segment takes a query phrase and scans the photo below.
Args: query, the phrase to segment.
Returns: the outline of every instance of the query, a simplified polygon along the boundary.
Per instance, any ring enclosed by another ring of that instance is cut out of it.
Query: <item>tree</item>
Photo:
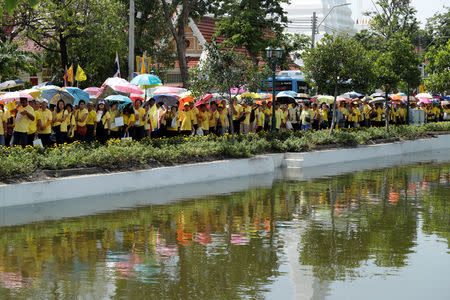
[[[37,64],[39,63],[39,58],[35,55],[27,51],[19,50],[19,45],[16,43],[12,43],[0,41],[0,80],[4,80],[8,78],[16,77],[19,71],[24,71],[28,73],[32,73],[36,71]]]
[[[440,93],[443,95],[450,93],[450,39],[446,45],[438,47],[433,45],[429,50],[425,56],[427,62],[426,71],[430,74],[425,80],[425,86],[428,90]]]
[[[376,35],[380,35],[386,40],[388,40],[396,34],[401,33],[405,36],[410,38],[418,31],[418,23],[416,17],[415,18],[416,9],[411,6],[411,0],[377,0],[376,3],[379,9],[375,12],[365,13],[372,18],[370,28]]]
[[[443,12],[438,12],[432,17],[427,19],[425,27],[425,32],[427,36],[429,41],[425,46],[432,45],[440,45],[444,46],[450,38],[450,7],[444,7]]]
[[[281,35],[279,40],[280,46],[284,49],[283,53],[283,57],[281,58],[280,69],[285,70],[290,69],[289,65],[293,63],[293,61],[301,59],[302,54],[305,50],[310,49],[311,45],[311,38],[304,34],[295,34],[287,33]]]
[[[243,55],[238,53],[232,49],[227,49],[221,48],[214,42],[206,47],[207,57],[195,67],[191,69],[190,86],[193,94],[198,96],[215,91],[227,97],[229,104],[229,116],[233,116],[232,109],[232,98],[231,89],[237,87],[242,86],[255,85],[257,81],[261,82],[262,76],[268,76],[263,72],[257,72],[251,62]],[[234,144],[234,130],[232,122],[230,120],[230,127]]]
[[[332,133],[334,128],[336,111],[336,99],[338,92],[339,86],[342,86],[344,82],[350,83],[350,86],[363,91],[368,90],[373,77],[370,57],[365,49],[355,40],[346,35],[338,35],[334,36],[326,34],[324,38],[320,41],[315,48],[306,52],[304,56],[305,73],[308,79],[313,80],[318,89],[318,93],[327,93],[334,89],[335,100],[333,107],[333,115],[332,124],[330,132]]]
[[[165,19],[164,12],[160,0],[138,0],[135,2],[136,10],[142,13],[142,17],[135,19],[135,53],[141,54],[146,52],[146,56],[151,59],[151,70],[157,75],[164,80],[166,76],[167,70],[173,68],[176,58],[176,54],[174,46],[170,41],[171,33],[166,23],[160,21]],[[122,0],[124,4],[128,4],[130,0]]]
[[[281,4],[289,2],[286,0],[244,0],[240,1],[234,0],[228,0],[224,1],[214,1],[218,8],[215,13],[218,18],[216,36],[221,36],[225,37],[224,45],[238,49],[244,47],[252,61],[257,66],[264,50],[272,40],[278,40],[282,33],[283,29],[287,23],[287,16]]]
[[[166,23],[171,33],[176,46],[177,55],[179,63],[182,82],[184,87],[188,87],[188,83],[189,75],[187,63],[186,50],[185,30],[190,18],[201,17],[207,12],[211,4],[205,0],[181,0],[173,1],[161,0],[165,17]]]
[[[408,38],[399,34],[395,34],[389,41],[389,46],[385,49],[373,52],[376,59],[374,65],[374,70],[376,82],[385,91],[386,99],[386,103],[388,100],[388,94],[397,87],[400,82],[404,81],[410,84],[418,83],[420,76],[418,66],[420,62],[419,58],[415,51],[413,46]],[[389,112],[390,106],[386,104],[386,131],[389,131]]]
[[[2,5],[0,5],[0,15],[3,15],[3,9],[9,14],[11,15],[20,3],[27,3],[31,6],[33,7],[37,4],[39,0],[5,0],[5,2],[4,6]]]

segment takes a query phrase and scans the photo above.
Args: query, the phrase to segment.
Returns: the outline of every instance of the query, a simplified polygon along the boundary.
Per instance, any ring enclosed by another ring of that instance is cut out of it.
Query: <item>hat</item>
[[[224,106],[221,104],[218,105],[219,108],[223,108]]]
[[[105,101],[103,100],[101,100],[97,103],[100,104],[105,104]]]
[[[185,102],[184,105],[185,106],[189,106],[189,102]]]
[[[43,99],[39,102],[41,103],[45,103],[48,104],[48,100],[47,99]]]

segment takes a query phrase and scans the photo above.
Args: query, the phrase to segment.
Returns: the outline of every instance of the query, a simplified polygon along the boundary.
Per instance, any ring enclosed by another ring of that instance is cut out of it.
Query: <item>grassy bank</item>
[[[41,170],[58,170],[72,168],[96,167],[106,171],[144,169],[153,167],[229,158],[245,158],[258,154],[280,152],[298,152],[309,151],[326,147],[348,147],[394,140],[408,140],[424,137],[436,132],[450,132],[450,122],[432,123],[421,126],[392,126],[388,135],[383,128],[373,128],[349,130],[340,130],[331,135],[326,131],[266,133],[253,134],[237,137],[236,144],[232,145],[230,136],[220,137],[178,137],[166,139],[145,140],[141,142],[121,142],[113,139],[103,146],[96,143],[90,144],[76,143],[44,149],[29,147],[24,149],[17,147],[0,147],[0,182],[8,182],[15,180],[35,180],[42,176]]]

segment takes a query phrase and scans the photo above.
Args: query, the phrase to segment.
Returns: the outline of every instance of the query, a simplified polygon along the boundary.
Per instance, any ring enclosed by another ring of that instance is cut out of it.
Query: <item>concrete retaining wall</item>
[[[404,142],[356,147],[358,148],[320,151],[305,153],[294,153],[261,155],[253,158],[218,161],[152,169],[138,171],[68,177],[45,181],[6,185],[0,185],[0,207],[24,205],[109,194],[123,193],[132,191],[203,182],[211,182],[225,179],[273,173],[280,168],[286,168],[293,172],[312,167],[333,164],[346,163],[352,161],[370,160],[390,156],[399,156],[411,153],[431,151],[450,151],[450,135],[441,135],[436,138]]]

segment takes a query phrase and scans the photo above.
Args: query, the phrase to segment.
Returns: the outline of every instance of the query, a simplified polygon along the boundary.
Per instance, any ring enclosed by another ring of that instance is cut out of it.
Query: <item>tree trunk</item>
[[[188,84],[189,77],[187,61],[186,52],[186,48],[184,40],[184,32],[182,37],[178,36],[177,41],[176,39],[177,48],[177,52],[179,63],[181,78],[184,89],[189,87],[189,82]]]
[[[386,109],[385,124],[386,132],[389,133],[389,124],[390,114],[389,116],[390,110],[390,106],[388,98],[388,89],[386,89],[385,96]]]
[[[67,41],[65,37],[64,37],[62,33],[60,33],[59,36],[59,41],[61,60],[61,64],[62,70],[66,70],[64,69],[68,66],[68,62],[67,45]]]
[[[330,129],[330,134],[333,134],[334,126],[335,128],[336,118],[336,106],[338,90],[338,83],[336,78],[335,83],[335,88],[334,95],[333,108],[332,121]]]
[[[233,122],[233,111],[232,109],[233,105],[233,101],[230,93],[229,95],[229,110],[228,114],[229,116],[229,120],[230,128],[232,136],[232,143],[234,146],[235,142],[235,136]]]

